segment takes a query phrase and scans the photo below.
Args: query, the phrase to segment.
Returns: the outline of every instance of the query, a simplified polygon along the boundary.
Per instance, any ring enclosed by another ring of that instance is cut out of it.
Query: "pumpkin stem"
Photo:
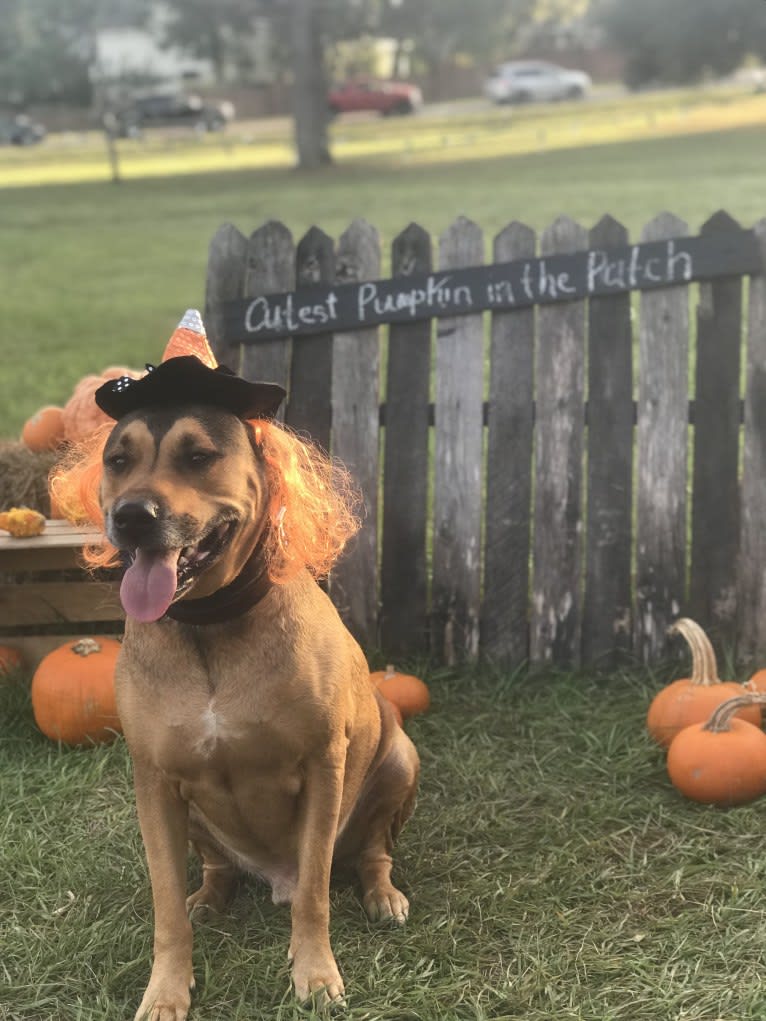
[[[387,664],[385,672],[385,679],[389,679],[394,676],[395,676],[396,672],[395,668],[393,664]]]
[[[702,729],[717,733],[724,732],[730,730],[731,719],[737,711],[751,705],[766,705],[766,694],[756,693],[748,693],[735,696],[718,705],[707,722]]]
[[[692,658],[692,670],[691,683],[697,685],[709,685],[721,683],[718,674],[716,658],[712,645],[702,628],[695,622],[688,618],[679,618],[669,629],[669,633],[681,635],[691,650]]]
[[[101,646],[98,642],[91,638],[85,638],[79,640],[70,647],[73,652],[82,657],[87,657],[87,656],[101,651]]]

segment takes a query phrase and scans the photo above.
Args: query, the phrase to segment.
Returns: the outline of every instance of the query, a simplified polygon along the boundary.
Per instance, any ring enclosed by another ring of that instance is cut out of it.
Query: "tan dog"
[[[119,713],[133,761],[138,814],[151,878],[155,919],[154,960],[150,981],[136,1016],[158,1021],[182,1021],[187,1015],[193,983],[191,909],[200,904],[223,910],[241,870],[269,881],[275,902],[291,903],[292,933],[289,952],[297,997],[337,1000],[345,990],[329,941],[329,885],[332,860],[352,863],[360,880],[364,906],[370,919],[405,921],[409,901],[390,882],[392,843],[413,808],[419,765],[417,752],[371,684],[366,660],[327,596],[302,564],[288,563],[290,580],[270,580],[300,549],[279,552],[282,508],[274,515],[275,458],[257,427],[218,406],[177,405],[134,410],[119,418],[104,447],[100,497],[106,533],[112,544],[133,559],[121,587],[128,618],[116,676]],[[203,860],[201,888],[186,898],[187,840]],[[289,506],[288,515],[301,515],[301,506]],[[264,421],[264,430],[285,431]]]

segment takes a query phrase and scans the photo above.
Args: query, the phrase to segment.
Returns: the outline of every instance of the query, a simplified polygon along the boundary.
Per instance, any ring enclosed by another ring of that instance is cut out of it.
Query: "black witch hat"
[[[112,418],[118,420],[131,412],[152,407],[165,407],[194,404],[212,405],[227,411],[242,419],[257,418],[273,418],[286,395],[285,389],[279,384],[264,382],[249,382],[222,365],[213,368],[206,365],[194,354],[169,358],[157,366],[147,365],[147,374],[137,380],[127,376],[106,382],[95,392],[95,400],[99,408]],[[200,334],[204,343],[204,328],[198,312],[190,309],[178,327]]]

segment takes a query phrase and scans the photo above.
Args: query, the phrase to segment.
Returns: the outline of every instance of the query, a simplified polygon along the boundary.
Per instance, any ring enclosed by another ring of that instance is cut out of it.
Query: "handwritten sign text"
[[[684,284],[697,280],[762,272],[757,241],[751,230],[644,243],[612,249],[599,249],[383,280],[331,285],[312,285],[293,292],[264,295],[227,303],[223,306],[225,342],[251,344],[265,339],[355,330],[385,323],[400,323],[434,317],[460,316],[488,310],[505,311],[524,307]]]

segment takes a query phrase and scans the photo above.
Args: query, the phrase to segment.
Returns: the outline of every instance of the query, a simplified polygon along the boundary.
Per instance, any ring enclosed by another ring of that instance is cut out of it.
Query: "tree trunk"
[[[327,125],[329,119],[321,22],[316,0],[292,0],[292,38],[294,81],[293,96],[293,107],[298,165],[301,169],[313,169],[332,162],[329,150]]]

